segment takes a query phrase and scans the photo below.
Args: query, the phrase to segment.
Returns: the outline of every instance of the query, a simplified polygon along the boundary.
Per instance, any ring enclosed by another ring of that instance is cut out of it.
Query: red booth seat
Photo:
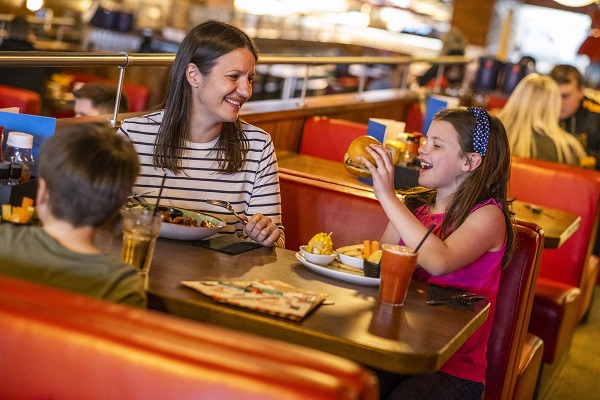
[[[2,85],[0,85],[0,108],[19,107],[19,112],[23,114],[40,115],[41,113],[41,96],[36,92],[20,88]]]
[[[274,399],[378,399],[378,381],[371,372],[349,360],[311,349],[181,319],[155,312],[131,308],[19,280],[0,277],[0,397],[4,399],[112,399],[116,400],[177,399]]]
[[[575,324],[581,320],[589,308],[598,274],[598,257],[592,254],[596,237],[600,212],[600,172],[550,162],[513,157],[511,164],[510,191],[517,199],[539,205],[568,211],[581,216],[580,228],[558,249],[545,249],[543,253],[530,324],[529,331],[542,338],[544,342],[544,361],[550,363],[560,356],[567,346]]]
[[[320,232],[332,233],[332,239],[335,247],[362,243],[364,239],[373,240],[380,240],[388,222],[387,216],[372,191],[353,188],[298,176],[279,173],[282,208],[282,221],[285,228],[286,248],[297,250],[301,245],[305,245],[316,234]]]
[[[320,116],[307,118],[304,125],[301,140],[299,153],[338,162],[342,162],[345,154],[350,144],[355,138],[367,134],[367,125],[350,121]]]
[[[534,295],[535,288],[542,252],[544,235],[540,227],[534,224],[523,221],[517,221],[515,228],[515,249],[509,264],[502,270],[496,305],[496,309],[490,338],[488,342],[485,399],[511,399],[517,390],[517,381],[519,385],[518,392],[533,392],[536,386],[537,378],[541,363],[541,359],[529,358],[522,359],[527,335],[527,331]]]

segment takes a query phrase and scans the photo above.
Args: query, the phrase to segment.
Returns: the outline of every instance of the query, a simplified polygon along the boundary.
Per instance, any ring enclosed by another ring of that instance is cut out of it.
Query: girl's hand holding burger
[[[375,162],[374,164],[364,157],[362,160],[371,173],[373,181],[373,187],[375,196],[379,199],[386,196],[396,196],[394,182],[394,169],[392,151],[380,145],[370,145],[365,148]]]

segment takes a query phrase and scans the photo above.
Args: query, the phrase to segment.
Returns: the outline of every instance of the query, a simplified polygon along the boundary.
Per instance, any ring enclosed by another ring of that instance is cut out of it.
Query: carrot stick
[[[369,257],[372,251],[371,250],[371,244],[370,240],[364,240],[363,245],[364,245],[363,252],[363,258],[366,259]]]
[[[378,241],[372,241],[371,246],[371,252],[374,253],[378,251],[380,247]]]

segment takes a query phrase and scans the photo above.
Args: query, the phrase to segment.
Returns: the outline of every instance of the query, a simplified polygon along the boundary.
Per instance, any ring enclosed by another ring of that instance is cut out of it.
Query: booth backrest
[[[29,90],[10,86],[0,85],[0,108],[19,107],[19,112],[23,114],[40,115],[41,113],[41,97],[39,93]]]
[[[304,124],[300,145],[299,153],[338,162],[342,162],[350,144],[354,139],[367,133],[367,125],[355,122],[321,116],[307,118]]]
[[[172,317],[161,313],[131,308],[19,280],[0,277],[0,397],[7,399],[111,399],[119,400],[182,399],[378,399],[377,380],[371,372],[349,360],[311,349]]]
[[[546,249],[543,253],[539,276],[567,284],[576,287],[582,287],[585,267],[592,252],[596,237],[600,212],[600,172],[545,161],[512,157],[511,164],[510,190],[511,195],[522,201],[529,202],[539,205],[568,211],[581,216],[580,228],[558,249]]]
[[[485,399],[511,399],[514,391],[519,369],[519,365],[525,341],[535,290],[535,286],[543,248],[543,232],[539,226],[523,221],[517,221],[515,228],[515,248],[509,264],[502,270],[500,284],[498,291],[495,314],[490,338],[488,342]]]
[[[388,221],[387,217],[372,191],[353,188],[298,176],[280,173],[280,186],[282,206],[282,220],[285,227],[286,245],[288,249],[296,250],[302,245],[306,244],[316,234],[320,232],[332,233],[332,238],[335,248],[360,243],[364,240],[380,240]]]

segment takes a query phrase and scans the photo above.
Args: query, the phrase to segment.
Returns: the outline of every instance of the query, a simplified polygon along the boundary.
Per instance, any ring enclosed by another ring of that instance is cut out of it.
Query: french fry
[[[363,245],[363,258],[366,259],[369,257],[372,252],[371,249],[371,244],[370,240],[364,240]]]
[[[10,204],[2,204],[2,219],[7,220],[9,219],[12,213],[12,205]]]
[[[21,207],[25,209],[29,209],[28,208],[33,206],[34,202],[34,200],[26,196],[25,195],[22,199]]]

